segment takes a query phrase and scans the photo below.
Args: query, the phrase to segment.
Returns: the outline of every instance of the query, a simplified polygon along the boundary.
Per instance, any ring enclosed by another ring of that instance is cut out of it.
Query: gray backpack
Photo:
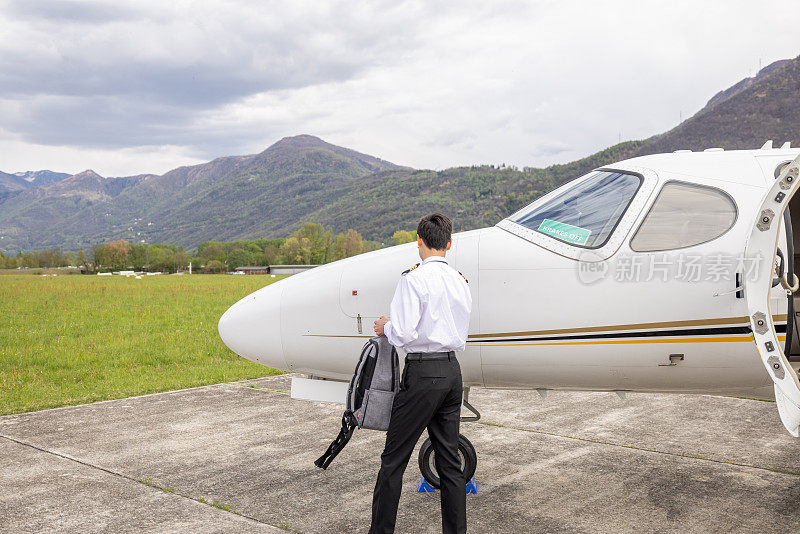
[[[346,407],[342,420],[342,427],[338,435],[325,452],[314,464],[325,470],[350,439],[356,427],[386,431],[388,429],[394,397],[399,388],[400,381],[399,370],[399,359],[395,347],[390,344],[385,336],[377,336],[368,340],[363,347],[353,375],[350,381],[346,401]]]

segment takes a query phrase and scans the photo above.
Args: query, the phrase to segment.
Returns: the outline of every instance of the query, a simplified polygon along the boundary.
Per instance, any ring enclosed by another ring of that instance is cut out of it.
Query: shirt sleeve
[[[406,276],[401,276],[390,306],[390,321],[385,324],[384,333],[391,344],[396,347],[402,347],[417,339],[419,335],[417,330],[421,317],[421,301],[418,293]]]

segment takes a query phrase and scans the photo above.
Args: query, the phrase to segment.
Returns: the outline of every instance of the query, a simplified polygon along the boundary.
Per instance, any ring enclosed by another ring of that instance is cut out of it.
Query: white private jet
[[[800,430],[800,357],[794,296],[798,288],[794,250],[800,250],[800,229],[789,213],[800,213],[800,200],[792,200],[799,183],[800,150],[786,144],[774,149],[770,140],[757,150],[711,149],[642,156],[600,168],[563,185],[491,227],[454,234],[448,261],[467,277],[474,302],[466,351],[459,354],[467,400],[469,386],[516,389],[569,390],[710,394],[774,398],[784,427],[796,438]],[[310,375],[308,379],[294,379],[293,396],[313,400],[342,399],[364,340],[372,336],[372,321],[387,312],[400,272],[419,261],[416,243],[408,243],[333,262],[270,284],[234,304],[219,320],[219,332],[225,344],[241,356],[266,366]]]

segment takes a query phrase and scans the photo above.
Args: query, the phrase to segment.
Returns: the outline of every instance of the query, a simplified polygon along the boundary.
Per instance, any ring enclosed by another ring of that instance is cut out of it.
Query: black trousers
[[[426,427],[434,449],[436,469],[441,479],[441,505],[443,534],[466,532],[466,484],[458,452],[460,413],[462,398],[462,380],[460,366],[453,355],[450,360],[422,361],[406,360],[400,391],[395,395],[385,446],[373,495],[371,534],[393,533],[402,486],[402,477],[414,448],[423,431]]]

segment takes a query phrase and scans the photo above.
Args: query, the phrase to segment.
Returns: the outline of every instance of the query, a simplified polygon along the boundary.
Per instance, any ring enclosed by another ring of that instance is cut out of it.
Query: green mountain
[[[284,138],[259,154],[220,158],[205,164],[177,168],[161,176],[149,175],[106,179],[89,170],[54,183],[33,187],[18,176],[0,174],[0,250],[11,252],[52,247],[79,249],[122,237],[133,242],[166,242],[193,248],[203,241],[287,236],[307,221],[319,222],[339,233],[353,227],[369,239],[385,240],[397,229],[414,229],[420,214],[437,210],[453,216],[458,231],[491,225],[549,190],[596,167],[634,156],[683,149],[701,150],[712,146],[729,149],[758,148],[767,139],[800,143],[800,110],[795,106],[800,89],[800,58],[777,62],[714,96],[702,110],[670,131],[644,140],[624,142],[575,162],[538,169],[497,168],[492,166],[457,167],[441,171],[420,170],[403,167],[304,135]]]
[[[30,183],[21,177],[11,174],[0,172],[0,198],[5,197],[9,193],[26,190],[31,187]]]
[[[149,175],[118,178],[104,178],[89,170],[56,183],[19,191],[0,200],[0,247],[9,252],[53,247],[80,249],[113,239],[124,238],[134,242],[167,242],[192,247],[207,239],[227,240],[250,236],[283,235],[300,226],[307,215],[340,195],[347,185],[377,172],[403,168],[389,162],[327,143],[313,136],[303,135],[282,139],[259,154],[219,158],[206,164],[177,168],[161,176]]]
[[[14,175],[22,178],[29,182],[32,185],[36,186],[45,185],[57,182],[70,177],[71,174],[55,172],[47,170],[41,170],[37,171],[31,171],[15,172]]]

